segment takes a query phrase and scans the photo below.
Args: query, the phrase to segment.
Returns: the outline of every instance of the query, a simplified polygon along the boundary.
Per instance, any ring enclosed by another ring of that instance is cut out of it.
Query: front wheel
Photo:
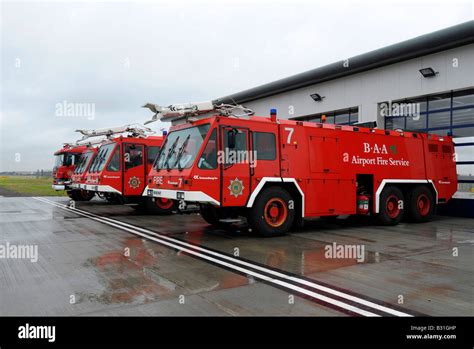
[[[164,198],[154,198],[148,197],[145,199],[146,211],[149,213],[161,215],[167,215],[172,213],[176,208],[175,202],[172,200]]]
[[[253,206],[248,212],[247,219],[252,229],[254,229],[261,235],[266,237],[279,236],[284,234],[290,230],[293,224],[295,217],[295,205],[291,196],[287,191],[279,187],[269,187],[259,194]]]

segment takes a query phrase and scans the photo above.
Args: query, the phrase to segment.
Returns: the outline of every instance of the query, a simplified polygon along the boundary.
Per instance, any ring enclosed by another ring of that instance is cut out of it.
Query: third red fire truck
[[[240,216],[246,217],[251,228],[265,236],[279,235],[302,223],[304,218],[345,215],[372,215],[383,225],[395,225],[404,217],[416,222],[427,221],[433,214],[437,203],[447,203],[457,189],[457,181],[452,138],[422,133],[276,119],[275,109],[268,118],[252,116],[252,112],[242,107],[225,105],[215,105],[210,102],[162,107],[152,104],[145,105],[155,113],[154,119],[170,120],[174,123],[150,174],[148,186],[144,192],[146,196],[200,203],[201,216],[211,224],[228,221]]]
[[[153,136],[153,130],[139,125],[127,125],[122,127],[108,128],[97,130],[77,130],[86,137],[105,136],[109,138],[100,145],[95,156],[91,155],[92,160],[85,173],[77,177],[75,185],[81,189],[90,192],[96,193],[110,201],[129,205],[137,209],[142,209],[152,213],[163,214],[171,213],[175,208],[174,201],[164,198],[147,198],[142,196],[146,181],[146,177],[159,151],[163,141],[163,136]]]
[[[90,144],[80,144],[76,142],[75,144],[64,144],[61,149],[54,153],[55,157],[55,164],[53,170],[53,183],[52,188],[58,191],[65,190],[70,198],[79,201],[85,201],[90,200],[93,196],[93,194],[74,188],[72,184],[72,177],[77,168],[83,153],[90,149]]]

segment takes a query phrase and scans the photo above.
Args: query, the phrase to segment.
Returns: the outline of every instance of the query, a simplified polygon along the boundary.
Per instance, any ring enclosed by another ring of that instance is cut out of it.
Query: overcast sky
[[[166,104],[212,99],[236,92],[466,21],[473,19],[473,1],[396,1],[392,2],[372,1],[355,2],[325,1],[240,1],[232,2],[104,2],[1,2],[1,68],[0,171],[52,169],[53,153],[61,144],[78,138],[75,129],[117,126],[149,119],[152,113],[139,107],[147,102]],[[58,115],[58,104],[65,103],[88,103],[95,108],[93,117]],[[158,131],[163,125],[153,123],[152,127]]]

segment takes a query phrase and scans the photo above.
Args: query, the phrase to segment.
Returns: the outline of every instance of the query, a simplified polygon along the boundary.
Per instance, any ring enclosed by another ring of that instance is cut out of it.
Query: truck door
[[[249,130],[245,128],[223,126],[221,129],[221,151],[218,159],[221,167],[221,200],[222,206],[245,206],[251,189],[250,184],[251,169],[250,166],[250,149]]]
[[[145,185],[145,175],[144,152],[144,146],[140,144],[128,143],[124,143],[123,164],[123,195],[128,196],[141,195]]]

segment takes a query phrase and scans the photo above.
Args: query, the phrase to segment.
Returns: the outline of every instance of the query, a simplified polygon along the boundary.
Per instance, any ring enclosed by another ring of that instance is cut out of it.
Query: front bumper
[[[80,189],[90,191],[108,193],[113,193],[117,194],[122,195],[122,193],[114,188],[108,185],[102,185],[82,184],[73,184],[75,185],[75,189]]]
[[[152,189],[147,186],[143,192],[143,196],[165,198],[175,200],[182,200],[187,202],[210,203],[216,205],[220,205],[219,201],[218,201],[201,191],[184,191],[165,189]]]
[[[52,187],[53,190],[60,191],[66,190],[66,186],[65,185],[53,184]]]

